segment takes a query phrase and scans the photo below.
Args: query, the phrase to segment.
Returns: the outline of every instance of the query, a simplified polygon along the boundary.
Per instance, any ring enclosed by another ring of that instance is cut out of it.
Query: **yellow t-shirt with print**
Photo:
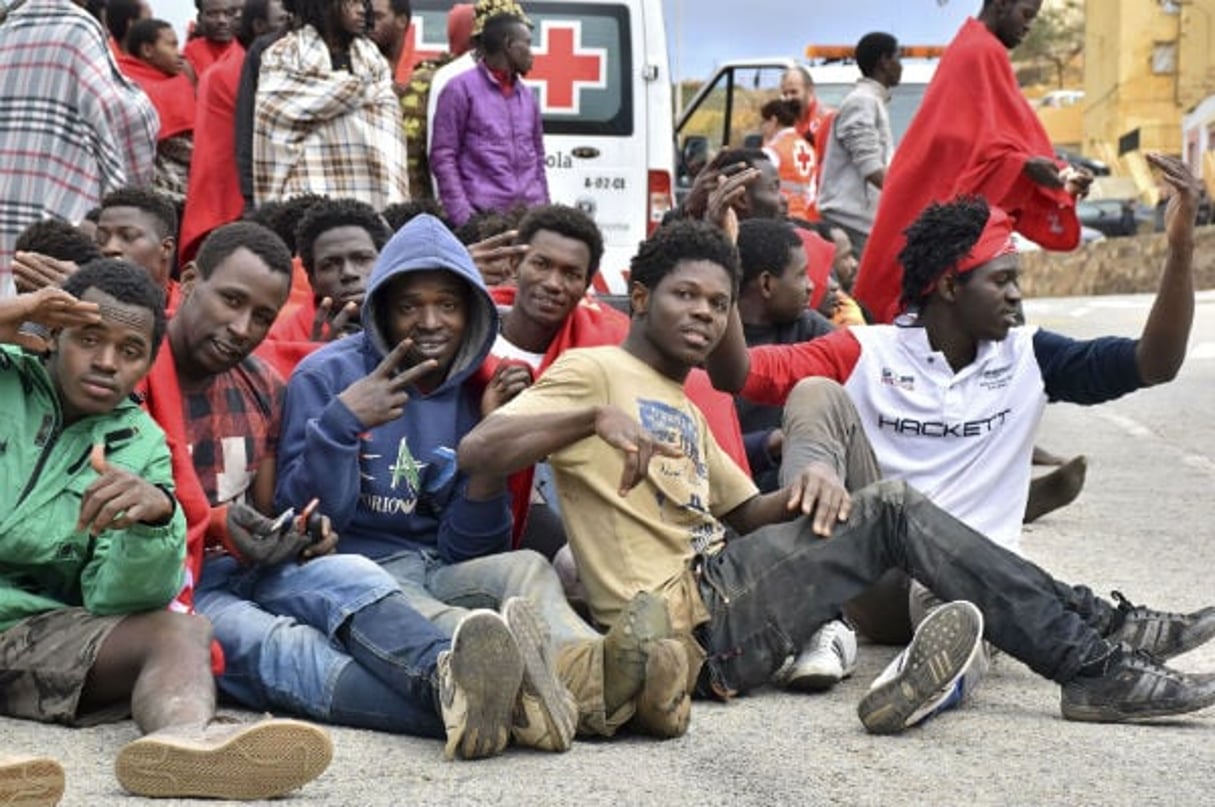
[[[681,386],[617,346],[567,350],[531,387],[500,410],[507,415],[543,415],[600,405],[614,405],[638,421],[657,441],[680,448],[683,457],[653,456],[645,480],[622,498],[618,492],[624,465],[624,454],[595,435],[570,445],[548,457],[555,476],[566,530],[595,621],[611,626],[624,605],[640,590],[668,595],[687,585],[685,572],[695,554],[717,552],[725,538],[724,528],[718,518],[758,493],[752,481],[716,443],[699,409],[688,399]],[[692,626],[709,618],[696,596],[694,607],[700,610]],[[672,619],[685,623],[678,607],[672,602]]]

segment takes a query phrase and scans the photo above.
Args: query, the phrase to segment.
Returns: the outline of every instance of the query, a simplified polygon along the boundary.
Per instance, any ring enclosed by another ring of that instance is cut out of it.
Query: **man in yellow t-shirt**
[[[956,520],[904,483],[886,480],[849,495],[832,464],[811,454],[812,434],[823,425],[805,417],[808,385],[798,385],[785,408],[782,490],[762,495],[723,455],[679,385],[692,367],[704,362],[730,326],[738,281],[738,252],[717,230],[698,222],[682,221],[659,230],[631,261],[631,328],[621,347],[566,351],[534,385],[484,420],[459,443],[458,463],[486,475],[507,474],[548,457],[554,469],[566,527],[596,622],[607,625],[637,590],[661,593],[691,658],[695,692],[721,697],[765,684],[786,657],[889,568],[900,568],[950,602],[919,625],[903,666],[877,680],[857,709],[867,730],[893,734],[919,721],[954,693],[984,634],[998,647],[1063,686],[1062,709],[1067,719],[1116,722],[1154,714],[1189,712],[1215,703],[1215,681],[1172,672],[1135,647],[1135,632],[1103,630],[1096,614],[1082,614],[1065,599],[1070,588]],[[1145,611],[1144,616],[1171,630],[1170,614]],[[726,542],[725,524],[742,537]]]

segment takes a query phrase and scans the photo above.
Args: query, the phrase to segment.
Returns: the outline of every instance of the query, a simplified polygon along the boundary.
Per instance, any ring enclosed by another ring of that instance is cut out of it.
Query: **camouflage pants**
[[[101,646],[112,630],[125,617],[119,616],[95,616],[81,608],[67,608],[43,613],[26,619],[0,633],[0,713],[12,717],[77,726],[122,720],[129,715],[129,702],[123,702],[83,716],[77,714],[79,702],[89,673],[94,665]]]

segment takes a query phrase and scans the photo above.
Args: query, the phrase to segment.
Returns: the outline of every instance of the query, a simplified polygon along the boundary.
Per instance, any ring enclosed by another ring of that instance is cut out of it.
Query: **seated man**
[[[1071,720],[1116,721],[1193,711],[1215,703],[1215,677],[1185,675],[1164,667],[1152,657],[1192,631],[1173,616],[1149,611],[1120,625],[1112,619],[1115,609],[1055,579],[951,517],[902,481],[882,481],[849,497],[831,467],[807,461],[806,438],[819,424],[804,416],[800,386],[786,407],[782,490],[764,496],[723,454],[678,386],[690,368],[706,360],[726,331],[737,287],[737,252],[718,231],[699,222],[677,222],[645,241],[631,265],[632,326],[623,346],[567,351],[535,384],[485,420],[459,444],[459,464],[467,472],[504,475],[548,457],[556,473],[565,524],[597,623],[613,624],[636,589],[661,593],[686,644],[703,647],[704,669],[696,684],[699,694],[726,695],[764,685],[789,654],[889,568],[899,567],[947,599],[974,602],[946,604],[921,624],[902,669],[870,690],[858,707],[862,723],[873,733],[898,733],[954,686],[986,635],[996,645],[1062,685],[1062,715]],[[725,543],[726,524],[742,537]]]
[[[802,378],[818,375],[842,384],[818,385],[815,404],[821,426],[814,456],[832,464],[852,491],[883,477],[906,480],[951,514],[1016,553],[1029,491],[1032,442],[1048,400],[1093,405],[1172,378],[1183,361],[1194,309],[1192,269],[1194,215],[1198,184],[1180,161],[1153,156],[1151,161],[1177,191],[1168,222],[1169,251],[1156,300],[1139,340],[1110,337],[1082,342],[1034,328],[1015,327],[1020,309],[1019,262],[1011,241],[1012,225],[1007,216],[976,196],[929,207],[909,229],[903,253],[904,302],[920,310],[913,327],[881,326],[844,331],[809,343],[744,350],[736,334],[728,337],[709,365],[718,379],[752,401],[782,404]],[[1190,641],[1201,642],[1215,634],[1215,611],[1193,616]],[[1119,610],[1103,604],[1098,610],[1133,625],[1137,612],[1123,601]],[[924,602],[924,593],[913,588],[913,603]],[[1174,655],[1190,648],[1178,645],[1165,655]]]
[[[163,195],[141,188],[130,187],[117,190],[103,197],[95,235],[96,243],[106,257],[122,258],[146,269],[154,281],[166,290],[167,310],[171,315],[177,306],[178,286],[171,276],[174,266],[178,220],[173,203]]]
[[[524,658],[531,660],[532,692],[560,696],[543,641],[545,630],[523,599],[504,609],[511,629],[493,612],[473,612],[458,624],[452,641],[410,606],[394,581],[379,565],[358,555],[329,555],[337,539],[323,518],[310,530],[306,518],[291,519],[280,528],[270,520],[283,382],[273,370],[251,355],[288,295],[292,256],[274,233],[250,222],[221,226],[204,241],[196,261],[183,275],[181,307],[167,328],[168,354],[152,371],[154,378],[177,382],[186,444],[195,467],[179,487],[200,486],[211,509],[210,544],[195,598],[196,609],[211,620],[227,664],[219,685],[225,694],[253,709],[286,709],[317,719],[365,728],[435,736],[448,732],[447,753],[471,758],[499,753],[505,744]],[[515,735],[522,744],[541,745],[545,737],[522,730]],[[539,698],[522,706],[549,709]]]
[[[361,330],[359,313],[367,280],[377,257],[392,234],[379,214],[367,204],[351,199],[322,199],[309,206],[299,222],[296,234],[296,247],[313,292],[312,305],[300,307],[290,319],[277,322],[267,338],[273,341],[324,342]]]
[[[129,791],[144,796],[263,798],[290,792],[321,774],[332,756],[330,740],[321,729],[297,721],[267,720],[252,724],[215,723],[215,689],[210,670],[210,628],[204,619],[163,610],[181,585],[185,524],[174,498],[169,456],[162,432],[129,396],[154,361],[165,327],[163,294],[143,271],[120,261],[97,261],[73,274],[62,289],[49,288],[0,302],[0,341],[10,342],[23,322],[33,321],[51,329],[52,350],[47,358],[0,345],[0,434],[7,448],[0,456],[5,484],[0,487],[0,681],[0,714],[77,726],[132,717],[145,736],[121,748],[114,767],[120,783]],[[251,765],[244,752],[288,745],[300,751],[290,756],[263,754]]]
[[[746,345],[801,343],[832,332],[836,328],[818,312],[807,308],[811,292],[808,281],[807,255],[802,239],[788,222],[775,219],[753,218],[741,222],[737,241],[741,274],[738,304]],[[852,674],[857,664],[857,635],[842,618],[829,620],[812,638],[806,647],[780,669],[773,680],[787,688],[809,691],[825,690]],[[736,397],[734,402],[742,428],[753,479],[762,494],[780,488],[779,477],[783,439],[781,407],[764,406]]]
[[[498,330],[498,314],[467,251],[440,221],[422,214],[403,227],[380,253],[363,302],[361,333],[326,345],[300,362],[287,387],[278,459],[277,506],[302,508],[315,497],[343,537],[338,549],[375,559],[394,576],[413,605],[449,634],[471,606],[494,606],[514,595],[527,596],[541,608],[560,648],[559,675],[577,699],[582,731],[609,736],[633,715],[637,701],[664,704],[681,696],[686,659],[662,642],[670,630],[662,604],[649,597],[637,597],[620,629],[603,638],[570,609],[553,569],[540,554],[528,551],[509,552],[511,529],[510,499],[503,478],[457,471],[454,447],[485,413],[494,409],[509,392],[492,381],[484,391],[468,382],[488,352]],[[653,729],[660,733],[683,733],[680,723],[665,721]]]

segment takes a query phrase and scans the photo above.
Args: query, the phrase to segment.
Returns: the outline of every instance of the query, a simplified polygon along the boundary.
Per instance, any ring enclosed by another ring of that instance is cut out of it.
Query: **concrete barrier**
[[[1114,238],[1085,245],[1071,253],[1039,252],[1022,253],[1022,290],[1026,297],[1039,297],[1139,293],[1150,293],[1156,290],[1167,247],[1166,237],[1162,232],[1138,236]],[[1198,227],[1195,240],[1194,270],[1196,289],[1215,289],[1215,226]]]

